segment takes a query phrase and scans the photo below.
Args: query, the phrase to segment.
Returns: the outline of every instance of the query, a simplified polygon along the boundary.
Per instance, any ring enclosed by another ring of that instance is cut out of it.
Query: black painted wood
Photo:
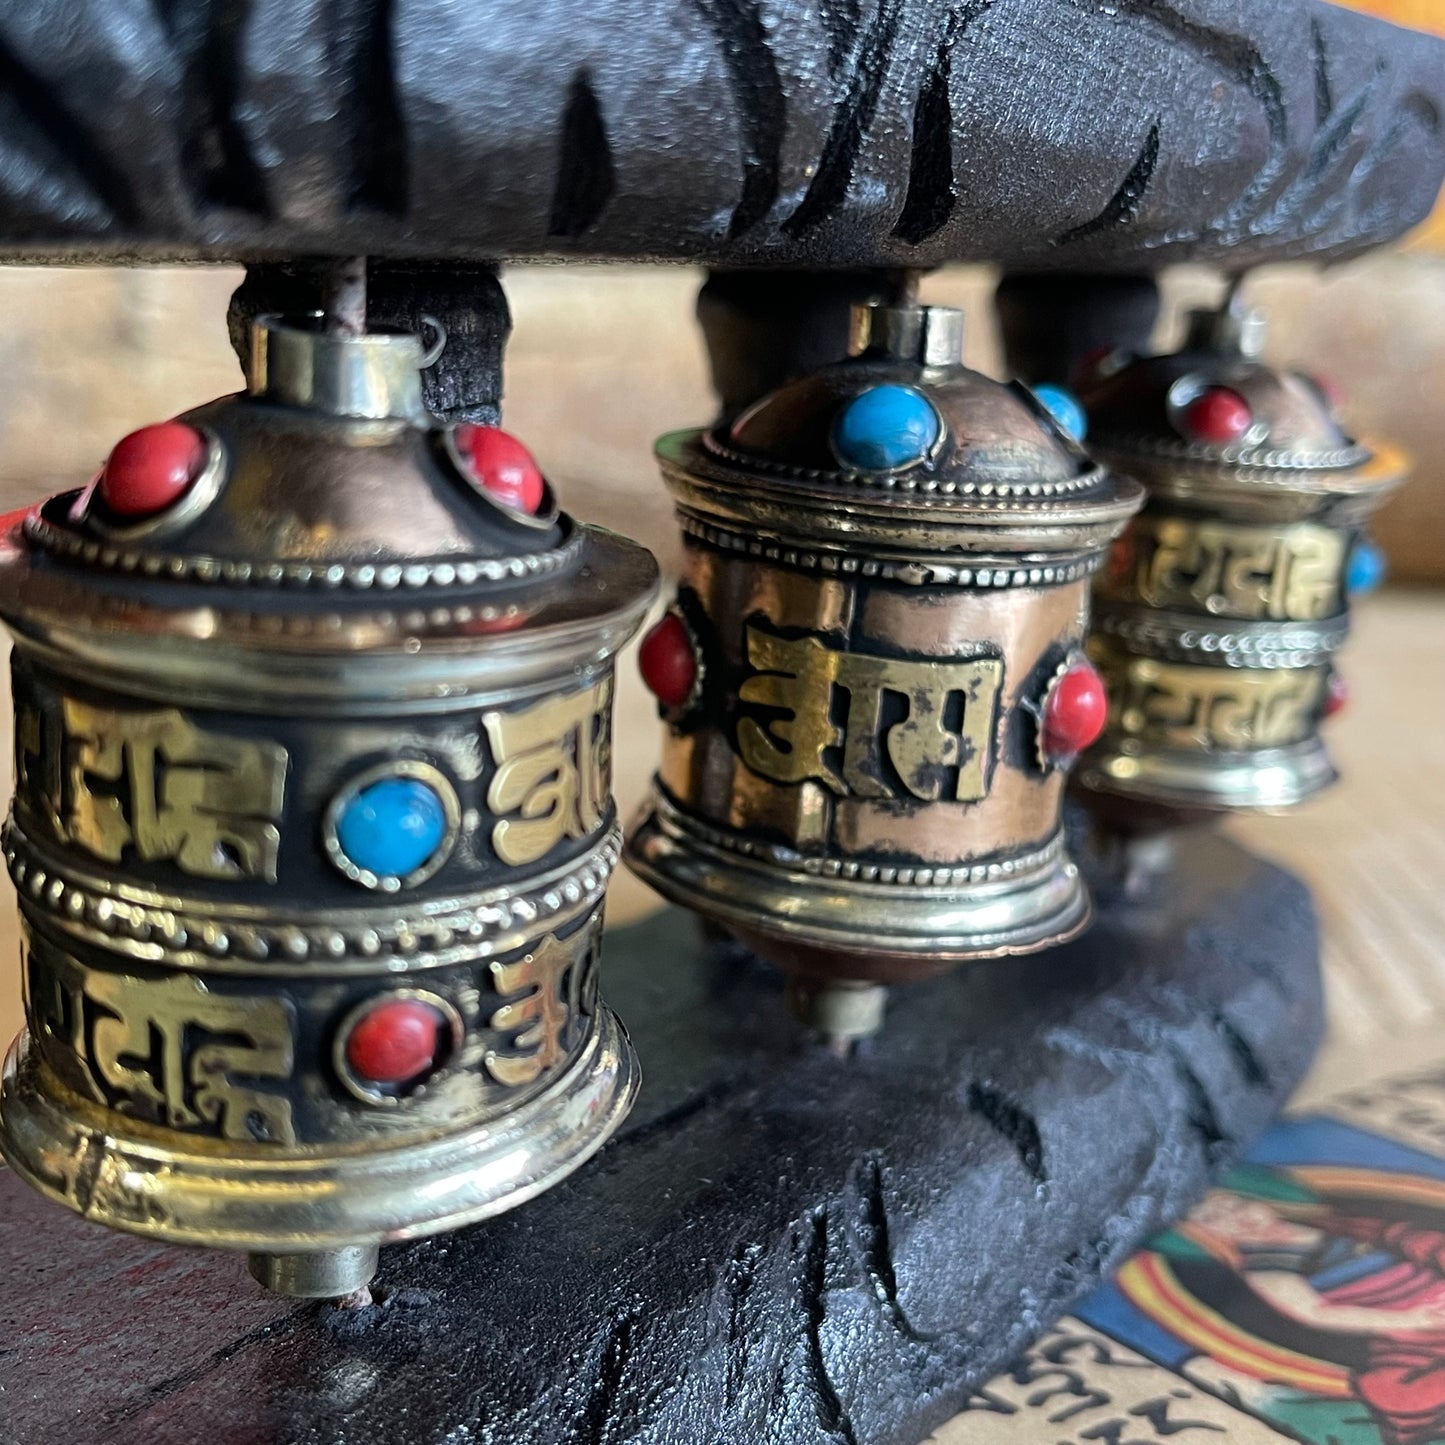
[[[712,384],[721,406],[719,421],[728,424],[752,403],[790,381],[839,361],[848,354],[852,306],[875,300],[897,305],[906,299],[899,271],[836,270],[798,271],[753,269],[712,271],[699,292],[696,311],[707,349]]]
[[[655,257],[767,266],[926,266],[957,259],[998,260],[1018,269],[1145,270],[1188,258],[1240,268],[1270,258],[1346,255],[1395,236],[1425,214],[1445,172],[1445,44],[1314,0],[872,0],[385,0],[0,0],[0,255],[289,257],[311,252],[485,260],[534,256]]]
[[[1178,1216],[1263,1127],[1305,1069],[1321,1031],[1314,917],[1303,885],[1207,833],[1184,840],[1176,868],[1136,904],[1109,898],[1087,938],[1043,957],[986,965],[898,994],[883,1035],[843,1062],[803,1038],[783,1013],[779,978],[735,950],[702,951],[693,920],[673,910],[610,936],[605,991],[630,1025],[645,1068],[644,1095],[621,1137],[567,1184],[493,1224],[383,1251],[379,1304],[353,1313],[266,1298],[231,1259],[111,1235],[37,1199],[0,1169],[0,1439],[18,1445],[194,1445],[580,1445],[584,1444],[912,1445],[956,1410],[974,1388],[1155,1229]]]
[[[1074,367],[1091,353],[1105,348],[1147,354],[1160,309],[1159,292],[1152,276],[1090,276],[1029,274],[1004,276],[996,289],[995,299],[1007,374],[1033,386],[1040,383],[1069,384]]]

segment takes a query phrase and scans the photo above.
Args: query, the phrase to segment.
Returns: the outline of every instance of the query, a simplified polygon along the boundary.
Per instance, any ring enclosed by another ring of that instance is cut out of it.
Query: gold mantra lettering
[[[820,782],[844,797],[970,802],[987,795],[988,765],[1004,665],[1000,659],[895,659],[845,651],[812,634],[789,640],[749,623],[746,633],[747,656],[754,673],[739,688],[740,704],[762,715],[740,717],[737,726],[739,752],[752,771],[780,783]],[[836,722],[841,690],[843,723]]]
[[[1147,736],[1168,745],[1197,749],[1245,750],[1281,746],[1302,740],[1310,734],[1321,704],[1327,675],[1324,669],[1265,671],[1160,663],[1150,659],[1127,659],[1112,654],[1096,657],[1107,681],[1119,726],[1125,734]]]
[[[502,862],[515,866],[537,862],[566,838],[581,839],[598,830],[606,815],[610,784],[609,714],[612,684],[606,678],[590,688],[565,696],[548,698],[520,711],[486,713],[482,720],[497,768],[486,793],[488,808],[501,816],[492,831],[492,847]]]
[[[491,1014],[487,1024],[492,1030],[516,1035],[509,1051],[489,1050],[484,1057],[485,1068],[497,1082],[511,1087],[530,1083],[565,1059],[567,1051],[569,1026],[580,1011],[590,1007],[600,935],[600,919],[586,930],[586,938],[561,941],[550,934],[520,960],[508,963],[494,961],[489,965],[496,990],[508,999]]]
[[[148,979],[87,971],[71,958],[46,947],[43,962],[31,951],[27,969],[32,1025],[74,1056],[99,1103],[176,1129],[203,1130],[233,1141],[291,1144],[295,1141],[290,1101],[246,1080],[289,1080],[294,1066],[291,1027],[285,1003],[271,996],[230,997],[209,992],[203,983],[184,974]]]
[[[169,861],[187,873],[206,878],[261,878],[275,882],[287,762],[286,750],[274,743],[227,737],[202,731],[176,710],[120,711],[63,698],[59,710],[60,737],[49,739],[60,766],[49,766],[44,736],[47,720],[33,703],[22,704],[17,721],[18,775],[28,800],[72,843],[109,863],[120,863],[129,847],[142,862]]]
[[[1142,518],[1133,528],[1137,559],[1134,583],[1140,601],[1159,607],[1183,606],[1241,619],[1314,620],[1333,614],[1339,607],[1345,544],[1341,534],[1307,523],[1284,529],[1252,528],[1172,517]]]

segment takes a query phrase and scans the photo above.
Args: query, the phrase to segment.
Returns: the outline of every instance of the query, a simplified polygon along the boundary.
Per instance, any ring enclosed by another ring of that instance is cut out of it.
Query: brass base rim
[[[1084,755],[1073,780],[1078,788],[1177,807],[1224,811],[1278,812],[1302,804],[1339,780],[1323,741],[1316,737],[1290,747],[1231,753],[1160,750],[1134,753],[1104,745]]]
[[[421,1142],[342,1154],[321,1151],[273,1159],[227,1157],[223,1150],[190,1149],[125,1131],[126,1119],[70,1094],[44,1068],[23,1032],[9,1053],[0,1082],[0,1154],[21,1178],[49,1198],[98,1223],[166,1242],[256,1253],[295,1254],[422,1237],[496,1216],[544,1192],[585,1163],[615,1132],[631,1109],[640,1085],[638,1058],[612,1010],[599,1004],[592,1035],[571,1068],[544,1091],[508,1114]]]
[[[721,848],[696,832],[677,809],[655,795],[632,826],[623,851],[628,869],[669,900],[733,928],[795,944],[845,954],[951,959],[960,962],[1036,952],[1078,935],[1091,917],[1090,899],[1077,867],[1062,844],[1044,849],[1041,863],[994,881],[962,885],[894,885],[819,875]]]

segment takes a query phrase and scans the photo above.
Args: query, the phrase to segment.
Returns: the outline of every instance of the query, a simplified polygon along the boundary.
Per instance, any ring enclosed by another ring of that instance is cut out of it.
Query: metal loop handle
[[[439,319],[429,314],[423,314],[420,319],[423,343],[426,344],[426,332],[428,328],[434,333],[435,339],[424,351],[420,364],[420,370],[430,369],[439,359],[448,343],[448,332]]]

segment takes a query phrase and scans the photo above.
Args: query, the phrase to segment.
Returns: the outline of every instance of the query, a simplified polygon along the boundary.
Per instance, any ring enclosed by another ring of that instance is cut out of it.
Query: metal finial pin
[[[1221,341],[1231,346],[1248,359],[1256,359],[1262,353],[1266,332],[1266,321],[1262,309],[1244,304],[1242,293],[1249,273],[1240,272],[1231,277],[1220,308],[1217,327]]]

